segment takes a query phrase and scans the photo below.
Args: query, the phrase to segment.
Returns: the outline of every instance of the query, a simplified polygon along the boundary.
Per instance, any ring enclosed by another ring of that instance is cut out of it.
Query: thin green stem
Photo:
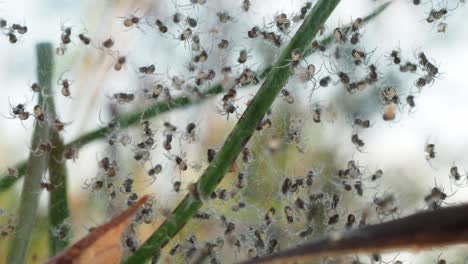
[[[30,156],[28,162],[27,176],[25,178],[20,200],[20,205],[18,215],[17,231],[15,233],[8,254],[8,263],[16,264],[25,263],[25,258],[29,248],[32,235],[35,224],[41,189],[40,184],[42,177],[47,170],[48,156],[46,153],[39,154],[34,151],[42,143],[48,142],[50,133],[50,127],[42,125],[36,122],[33,133]],[[52,46],[47,43],[37,45],[37,70],[39,85],[43,89],[38,99],[38,103],[43,109],[47,109],[47,102],[42,94],[51,94],[53,63],[53,53]]]
[[[268,75],[266,79],[217,154],[215,158],[210,164],[194,187],[197,190],[186,196],[173,212],[172,216],[167,219],[150,237],[140,248],[136,253],[127,259],[125,263],[142,263],[150,257],[173,238],[195,214],[201,207],[203,203],[201,197],[208,197],[214,190],[226,173],[233,162],[238,156],[251,137],[260,121],[268,111],[281,90],[287,82],[292,72],[292,67],[290,66],[291,54],[295,49],[304,52],[310,45],[320,28],[341,0],[319,0],[305,19],[303,23],[282,53]]]
[[[120,124],[121,128],[125,128],[139,123],[140,119],[146,119],[154,117],[165,112],[202,102],[210,98],[214,95],[219,94],[224,91],[220,84],[216,84],[203,93],[204,97],[197,101],[192,101],[188,98],[184,96],[175,98],[168,102],[163,102],[157,103],[146,109],[117,118],[117,120]],[[106,135],[111,131],[108,128],[104,127],[86,133],[73,140],[69,143],[65,145],[65,148],[71,147],[80,148],[85,145],[96,140],[105,139]],[[25,160],[15,165],[19,172],[18,178],[5,175],[0,179],[0,192],[4,191],[10,187],[21,177],[25,174],[27,163]],[[363,23],[367,23],[383,12],[391,2],[388,2],[381,5],[370,14],[363,18]],[[269,65],[258,75],[261,81],[265,78],[273,67],[273,65]],[[330,34],[321,41],[322,45],[328,46],[333,41],[333,34]],[[308,48],[303,55],[306,56],[314,52]]]
[[[49,160],[49,177],[50,183],[53,187],[50,193],[49,206],[49,246],[50,250],[49,254],[52,256],[55,255],[67,247],[69,243],[70,233],[69,219],[70,215],[67,198],[67,168],[65,162],[61,159],[63,158],[64,146],[63,141],[57,131],[52,131],[51,142],[54,147]]]
[[[50,142],[53,146],[53,148],[50,154],[49,164],[49,178],[52,189],[50,192],[49,207],[49,243],[50,255],[55,255],[67,247],[69,243],[70,233],[69,219],[70,215],[67,199],[67,178],[68,174],[65,160],[63,158],[63,154],[65,150],[64,142],[60,135],[58,130],[51,129]],[[57,116],[55,107],[54,96],[50,96],[45,99],[48,107],[47,112],[50,115],[55,117]]]

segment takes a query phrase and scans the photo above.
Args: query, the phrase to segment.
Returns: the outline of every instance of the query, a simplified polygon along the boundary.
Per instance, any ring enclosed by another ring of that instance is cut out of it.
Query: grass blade
[[[126,260],[125,263],[142,263],[153,255],[171,239],[195,214],[203,204],[199,196],[209,196],[214,190],[226,173],[233,162],[238,156],[251,137],[257,125],[264,116],[288,80],[292,72],[292,68],[284,65],[289,65],[292,51],[297,49],[303,52],[308,48],[320,28],[341,0],[319,0],[305,19],[303,23],[282,53],[259,90],[249,105],[220,150],[203,174],[200,179],[194,186],[196,195],[187,195],[174,211],[171,217],[166,220],[135,253]]]
[[[32,150],[37,149],[39,143],[48,142],[50,133],[50,126],[42,126],[36,123],[34,128],[31,146],[31,150],[28,162],[27,176],[25,178],[20,200],[20,205],[18,215],[17,231],[15,232],[8,254],[8,263],[15,264],[25,263],[25,258],[30,245],[31,238],[36,221],[36,216],[39,202],[39,198],[41,191],[40,184],[42,177],[47,170],[48,156],[46,153],[39,155]],[[37,44],[37,70],[39,85],[43,89],[38,98],[38,104],[42,106],[42,110],[48,108],[43,94],[51,94],[53,63],[53,54],[52,46],[47,43]]]

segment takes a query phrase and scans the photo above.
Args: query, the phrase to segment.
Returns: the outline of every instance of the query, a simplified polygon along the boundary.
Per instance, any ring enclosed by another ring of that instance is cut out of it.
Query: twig
[[[245,262],[242,264],[271,263],[289,263],[295,261],[301,261],[326,257],[363,253],[370,254],[401,250],[421,250],[427,248],[445,246],[455,244],[468,243],[468,204],[459,206],[439,209],[434,211],[427,211],[415,214],[410,216],[380,224],[372,225],[368,226],[341,234],[333,234],[321,239],[300,246],[262,258]]]

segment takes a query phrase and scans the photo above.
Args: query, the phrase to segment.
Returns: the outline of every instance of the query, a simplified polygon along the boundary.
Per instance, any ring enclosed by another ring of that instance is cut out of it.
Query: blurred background
[[[313,83],[302,83],[294,76],[285,87],[294,99],[294,104],[278,97],[271,111],[272,127],[256,133],[248,145],[253,157],[247,164],[239,160],[237,168],[225,177],[220,187],[232,190],[240,171],[247,175],[247,186],[231,200],[212,200],[202,209],[218,217],[223,215],[237,223],[237,237],[247,236],[241,250],[230,250],[233,246],[225,237],[225,248],[219,253],[222,264],[247,259],[249,248],[253,248],[252,231],[259,226],[270,207],[276,207],[278,220],[285,205],[294,202],[295,196],[281,194],[281,185],[286,177],[305,177],[310,170],[317,171],[319,175],[311,188],[304,191],[304,197],[313,193],[339,194],[341,201],[339,213],[342,217],[351,212],[359,216],[366,210],[371,211],[370,224],[379,222],[372,206],[373,197],[394,194],[402,217],[427,207],[424,198],[436,184],[452,197],[446,201],[451,204],[466,201],[468,197],[466,189],[456,187],[449,175],[450,167],[457,165],[464,178],[468,162],[468,124],[465,120],[468,110],[465,72],[467,67],[468,9],[457,0],[425,1],[416,6],[410,0],[397,0],[362,29],[361,48],[372,54],[369,60],[377,66],[381,79],[375,86],[354,94],[347,93],[333,75],[333,85],[316,90],[309,99]],[[152,103],[142,97],[144,89],[158,82],[170,87],[174,75],[193,83],[194,74],[188,70],[193,53],[189,43],[176,39],[185,27],[172,24],[171,17],[176,11],[199,21],[195,32],[201,36],[203,48],[209,52],[209,60],[197,69],[216,69],[217,76],[212,84],[222,81],[226,88],[233,77],[220,74],[221,67],[232,66],[234,76],[243,70],[235,61],[239,50],[249,50],[248,67],[259,72],[275,61],[281,50],[260,39],[249,39],[246,32],[254,26],[273,30],[275,16],[282,12],[291,16],[299,11],[306,1],[274,1],[252,0],[248,13],[242,10],[242,1],[208,1],[203,5],[192,5],[188,1],[0,1],[0,16],[9,22],[28,25],[28,33],[18,36],[18,42],[12,45],[5,35],[0,36],[0,114],[0,163],[1,171],[27,158],[34,120],[9,119],[11,107],[23,102],[30,108],[36,104],[30,85],[37,80],[35,44],[48,41],[58,48],[63,27],[71,27],[73,36],[83,32],[94,40],[86,47],[75,37],[63,56],[55,55],[54,89],[58,114],[63,122],[69,122],[62,135],[66,143],[86,132],[104,126],[116,115],[143,109]],[[188,183],[195,181],[208,164],[206,154],[208,148],[219,149],[236,122],[236,115],[225,116],[219,113],[222,94],[198,103],[150,118],[152,128],[157,132],[155,149],[151,151],[151,163],[141,164],[132,159],[134,152],[131,146],[109,147],[104,139],[81,147],[77,161],[67,161],[69,176],[69,200],[74,241],[88,233],[88,229],[102,223],[116,212],[126,208],[124,194],[112,201],[105,192],[93,192],[84,184],[99,176],[98,160],[110,155],[119,163],[118,182],[132,176],[138,194],[155,194],[157,213],[151,224],[142,224],[139,233],[140,240],[147,238],[184,195]],[[303,213],[294,211],[298,220],[293,226],[280,219],[265,231],[266,238],[278,237],[282,249],[313,239],[333,229],[322,223],[330,214],[325,211],[312,221]],[[437,65],[440,73],[434,81],[419,92],[413,84],[421,74],[400,73],[399,68],[388,59],[390,51],[400,48],[403,61],[417,62],[417,52],[422,51]],[[325,35],[357,18],[370,13],[384,1],[357,1],[343,0],[326,24]],[[336,176],[337,171],[346,167],[350,160],[355,160],[366,179],[380,168],[384,176],[376,182],[365,180],[363,197],[344,190]],[[47,259],[47,205],[48,193],[44,190],[28,263],[39,263]],[[166,249],[183,242],[192,233],[201,241],[215,241],[224,228],[220,221],[193,219]],[[414,254],[402,252],[396,257],[406,263],[435,263],[440,254],[450,263],[464,263],[467,247],[452,247]],[[182,132],[190,121],[197,125],[197,136],[194,142],[175,139],[170,153],[163,149],[163,122],[170,122]],[[20,179],[11,189],[0,194],[0,224],[5,225],[16,213],[22,183]],[[384,109],[379,98],[379,88],[395,86],[403,102],[397,107],[395,121],[382,120]],[[317,80],[333,72],[330,56],[333,44],[328,53],[311,55],[305,59],[320,69]],[[369,119],[372,127],[358,132],[366,145],[358,151],[350,139],[355,129],[352,125],[354,118]],[[449,12],[443,22],[447,24],[446,32],[438,32],[437,24],[426,23],[431,8],[447,8]],[[240,114],[258,89],[258,85],[239,88],[236,103]],[[111,97],[118,92],[137,94],[137,100],[129,104],[119,104]],[[73,80],[70,98],[60,95],[60,87],[56,82],[61,77]],[[189,170],[181,172],[169,158],[186,153]],[[143,78],[138,72],[138,66],[154,64],[158,75]],[[99,43],[109,38],[115,39],[114,57],[99,48]],[[151,165],[162,164],[163,170],[153,183],[146,172]],[[141,25],[125,28],[122,21],[133,15],[142,17]],[[313,109],[319,105],[324,107],[323,122],[315,123],[312,119]],[[0,238],[0,262],[4,262],[9,240],[8,236]],[[435,143],[436,158],[428,161],[424,150],[427,143]],[[128,62],[120,72],[113,69],[117,56],[126,56]],[[403,101],[409,93],[416,96],[416,107],[410,111]],[[169,32],[163,35],[154,24],[156,18],[168,25]],[[216,13],[228,11],[233,21],[220,23]],[[314,226],[314,234],[304,237],[296,236],[310,225]],[[167,252],[161,259],[178,262],[182,261],[183,255],[170,256]],[[135,139],[140,127],[136,126],[122,131]],[[222,38],[232,43],[225,51],[216,47]],[[183,185],[180,194],[173,191],[173,183],[181,178]],[[246,208],[235,211],[231,207],[240,202],[246,203]],[[383,261],[391,261],[396,254],[383,255]],[[351,75],[361,73],[350,66],[346,71]],[[293,34],[297,26],[283,38],[285,44]],[[360,256],[361,262],[370,263],[370,257]],[[180,95],[180,91],[171,89],[172,97]],[[289,137],[293,132],[300,132],[298,138]],[[206,91],[210,83],[199,88]]]

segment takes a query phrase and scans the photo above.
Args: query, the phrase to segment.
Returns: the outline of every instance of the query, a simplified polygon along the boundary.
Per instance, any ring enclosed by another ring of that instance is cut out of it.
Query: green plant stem
[[[210,195],[227,172],[232,163],[238,156],[243,148],[248,142],[256,128],[258,124],[270,108],[276,98],[288,80],[292,72],[292,67],[290,66],[291,54],[293,50],[298,50],[304,52],[310,45],[320,28],[341,0],[319,0],[305,19],[303,23],[282,53],[268,75],[266,79],[236,125],[215,157],[203,174],[195,186],[198,195],[188,194],[177,207],[172,214],[150,237],[136,252],[125,261],[125,263],[142,263],[149,258],[174,237],[196,213],[201,207],[203,203],[199,196],[204,198]]]
[[[203,93],[203,98],[197,101],[193,101],[189,98],[185,96],[177,97],[167,102],[160,102],[155,104],[148,108],[144,108],[146,109],[118,117],[117,116],[116,120],[119,124],[121,128],[126,128],[133,125],[138,124],[142,120],[154,117],[162,113],[170,111],[174,109],[183,107],[195,104],[203,101],[207,98],[209,98],[213,95],[223,92],[223,88],[220,84],[216,84]],[[79,148],[89,143],[98,139],[104,139],[111,130],[106,127],[102,128],[88,132],[67,144],[66,143],[66,147],[72,147]]]
[[[67,247],[69,243],[70,233],[69,219],[70,215],[67,198],[67,178],[68,174],[65,160],[63,159],[63,155],[65,148],[63,140],[57,130],[51,129],[50,142],[54,147],[50,153],[49,166],[49,176],[50,184],[53,186],[50,192],[49,207],[48,206],[49,214],[49,255],[55,255]],[[46,98],[47,107],[48,105],[47,113],[52,116],[57,117],[53,95]]]
[[[51,256],[55,255],[67,247],[69,243],[70,233],[69,219],[70,215],[67,198],[67,169],[66,164],[62,157],[63,157],[64,146],[63,141],[57,131],[52,131],[51,142],[55,148],[51,153],[51,157],[49,160],[49,180],[54,189],[50,192],[49,207],[49,242],[50,254]]]
[[[34,153],[40,143],[48,142],[50,133],[50,126],[42,126],[36,123],[34,127],[30,154],[28,162],[27,177],[25,177],[21,195],[18,215],[17,230],[14,234],[8,255],[8,263],[15,264],[25,263],[25,258],[30,245],[31,238],[36,221],[37,212],[41,190],[40,184],[42,177],[47,169],[48,154],[44,153],[40,154]],[[51,44],[37,44],[37,70],[39,85],[42,89],[42,93],[39,94],[38,103],[43,109],[47,109],[46,101],[43,94],[51,94],[53,59],[52,61],[53,52]]]
[[[212,97],[214,95],[219,94],[224,91],[220,84],[216,84],[202,94],[206,97],[194,102],[193,102],[188,98],[183,96],[175,98],[169,102],[163,102],[157,103],[150,107],[144,110],[133,113],[117,118],[122,129],[139,123],[140,119],[149,119],[167,111],[191,105],[194,103],[201,102]],[[106,135],[111,131],[105,127],[85,133],[64,146],[65,148],[72,147],[79,148],[87,144],[96,140],[105,139]],[[10,187],[21,177],[25,174],[27,165],[26,160],[15,165],[14,167],[18,169],[20,175],[16,178],[5,175],[0,179],[0,192],[4,191]],[[363,23],[367,23],[383,12],[391,2],[388,2],[381,5],[370,14],[363,18]],[[273,67],[273,65],[268,65],[259,75],[259,79],[263,80],[268,74]],[[333,41],[333,34],[330,34],[322,40],[320,44],[327,46]],[[313,50],[307,49],[303,55],[306,56],[314,52]]]

